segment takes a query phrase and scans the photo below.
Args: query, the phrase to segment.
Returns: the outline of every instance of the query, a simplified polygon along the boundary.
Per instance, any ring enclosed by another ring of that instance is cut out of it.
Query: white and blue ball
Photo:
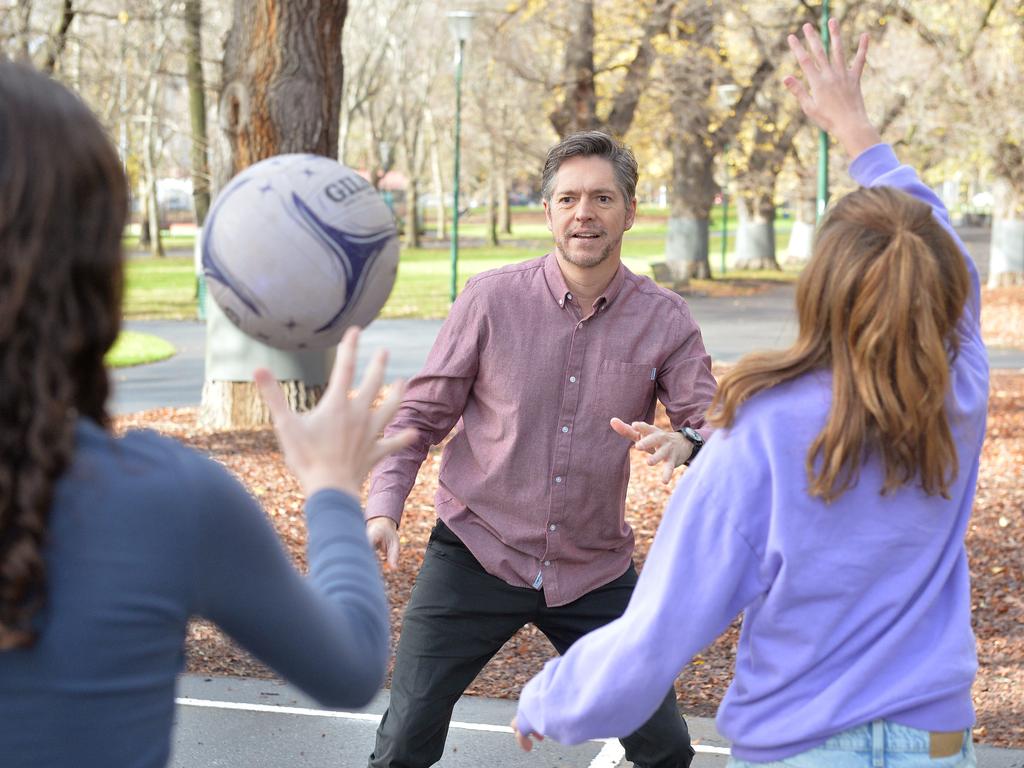
[[[365,326],[377,316],[389,296],[396,277],[399,254],[398,234],[392,213],[372,185],[348,167],[321,155],[289,154],[268,158],[241,171],[218,195],[207,218],[202,245],[202,265],[208,291],[226,315],[242,332],[267,345],[288,350],[325,348],[336,344],[350,325]]]

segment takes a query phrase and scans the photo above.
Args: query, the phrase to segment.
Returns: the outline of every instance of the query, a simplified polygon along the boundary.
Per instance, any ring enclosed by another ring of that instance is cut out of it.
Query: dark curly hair
[[[127,212],[127,186],[117,154],[89,109],[65,88],[29,68],[0,60],[0,650],[32,646],[36,636],[33,619],[46,598],[46,573],[43,554],[55,484],[73,456],[75,420],[86,417],[105,427],[109,425],[106,403],[109,385],[103,357],[119,333],[123,282],[121,240]]]

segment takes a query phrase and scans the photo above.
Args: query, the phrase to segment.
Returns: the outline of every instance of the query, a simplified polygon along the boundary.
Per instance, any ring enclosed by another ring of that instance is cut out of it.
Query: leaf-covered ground
[[[1024,372],[996,372],[992,378],[988,435],[983,454],[975,510],[968,537],[973,583],[974,619],[980,667],[973,694],[978,713],[977,740],[994,745],[1024,747],[1024,613],[1024,399]],[[234,472],[260,501],[296,562],[305,568],[302,494],[283,464],[271,431],[210,432],[196,428],[196,409],[162,409],[120,418],[119,427],[148,427],[170,434],[214,457]],[[435,449],[427,459],[408,502],[401,532],[403,547],[400,568],[385,573],[392,609],[393,640],[397,640],[403,610],[434,518],[432,501],[440,455]],[[684,712],[701,716],[713,715],[730,678],[739,622],[684,670],[677,684],[678,700]],[[469,689],[470,694],[512,698],[552,653],[546,639],[530,626],[512,638]],[[196,622],[190,631],[188,670],[213,675],[268,676],[272,674],[228,642],[211,626]],[[642,563],[670,492],[639,455],[633,455],[633,475],[627,500],[627,516],[637,533],[637,562]]]

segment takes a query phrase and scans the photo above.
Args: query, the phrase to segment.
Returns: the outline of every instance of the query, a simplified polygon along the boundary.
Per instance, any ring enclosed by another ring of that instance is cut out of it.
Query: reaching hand
[[[795,77],[787,76],[783,82],[788,89],[798,100],[801,108],[812,122],[835,137],[851,159],[881,141],[879,133],[872,125],[866,113],[860,83],[867,55],[869,37],[866,33],[861,35],[857,51],[850,65],[846,64],[837,20],[833,19],[829,22],[830,35],[833,42],[830,54],[825,51],[821,38],[812,24],[803,25],[804,45],[795,34],[788,37],[788,43],[807,81],[810,91]]]
[[[531,751],[534,745],[531,736],[539,742],[544,740],[544,736],[537,733],[523,734],[518,730],[517,719],[514,717],[510,724],[515,738],[519,746],[523,751],[527,752]]]
[[[616,417],[610,421],[611,428],[622,436],[634,442],[634,447],[651,454],[647,460],[648,465],[653,466],[664,461],[662,472],[662,482],[666,484],[670,483],[674,469],[688,460],[693,452],[693,444],[685,437],[676,431],[666,431],[645,422],[638,421],[627,424]]]
[[[415,436],[411,430],[384,437],[378,436],[399,407],[404,388],[401,383],[396,383],[378,408],[372,406],[382,384],[387,355],[382,351],[377,352],[367,369],[358,391],[350,399],[349,390],[354,374],[359,331],[354,328],[348,330],[338,348],[338,353],[328,386],[317,406],[307,413],[293,413],[289,407],[283,393],[270,372],[265,369],[256,370],[254,377],[263,398],[269,408],[285,461],[296,477],[307,496],[326,488],[340,489],[358,497],[365,477],[379,460],[409,443]]]

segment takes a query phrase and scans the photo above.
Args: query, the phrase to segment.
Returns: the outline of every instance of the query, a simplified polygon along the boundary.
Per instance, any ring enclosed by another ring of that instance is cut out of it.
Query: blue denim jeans
[[[728,762],[728,768],[976,768],[976,760],[970,730],[965,731],[964,746],[958,754],[942,758],[929,758],[929,732],[886,721],[879,720],[836,734],[821,746],[778,761],[753,763],[733,758]]]

